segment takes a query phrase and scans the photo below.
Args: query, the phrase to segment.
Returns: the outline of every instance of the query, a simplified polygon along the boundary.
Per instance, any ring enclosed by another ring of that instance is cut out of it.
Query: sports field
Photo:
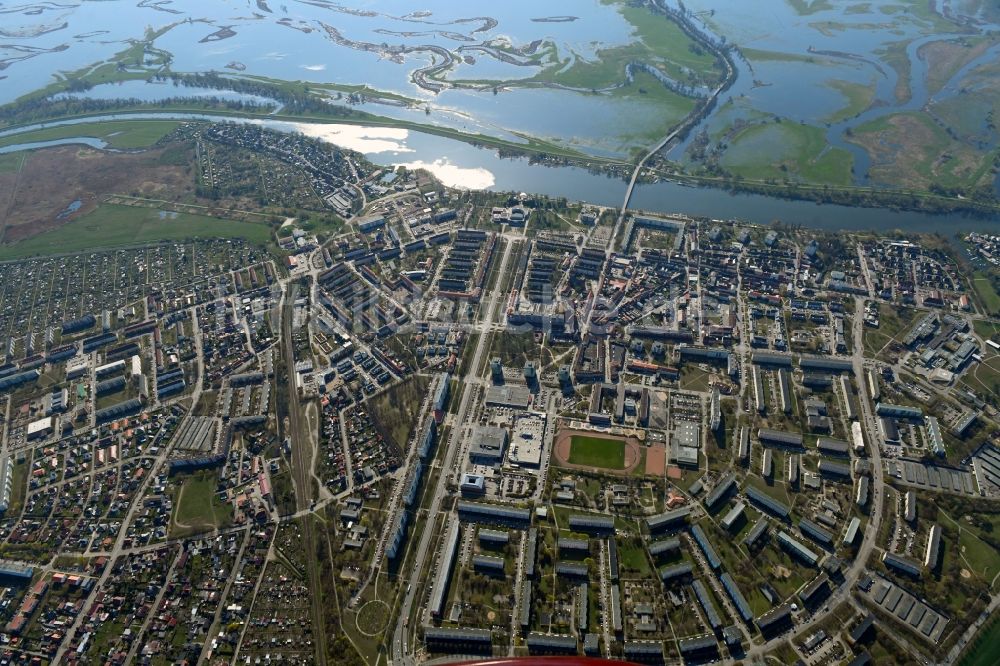
[[[595,467],[606,469],[621,470],[625,468],[625,445],[624,441],[578,435],[572,436],[570,453],[568,462],[575,465]]]
[[[1000,656],[1000,620],[994,618],[985,628],[981,630],[971,646],[959,661],[960,666],[991,666],[998,663]]]

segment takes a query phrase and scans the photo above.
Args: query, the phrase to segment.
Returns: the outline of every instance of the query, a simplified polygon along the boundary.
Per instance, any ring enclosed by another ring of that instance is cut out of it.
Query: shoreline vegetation
[[[0,130],[5,132],[44,123],[62,123],[110,114],[123,115],[146,113],[189,113],[224,118],[237,116],[270,121],[344,124],[400,128],[458,140],[474,146],[495,149],[501,158],[525,158],[534,163],[556,166],[575,166],[626,181],[645,151],[637,147],[627,160],[592,155],[536,137],[517,134],[525,143],[483,134],[471,134],[439,125],[393,118],[351,108],[351,104],[370,101],[409,106],[420,101],[362,86],[343,86],[274,80],[256,76],[234,76],[217,73],[177,73],[169,70],[170,54],[154,50],[158,57],[151,65],[149,57],[152,41],[169,28],[152,31],[117,56],[117,62],[109,62],[64,74],[62,79],[0,107]],[[981,191],[970,193],[825,184],[773,179],[752,179],[728,173],[704,175],[687,172],[676,164],[662,159],[673,142],[657,153],[658,163],[644,170],[638,182],[647,183],[667,180],[687,185],[714,188],[737,194],[754,194],[790,200],[938,214],[956,213],[982,217],[996,217],[1000,212],[1000,200]],[[60,93],[82,93],[100,84],[138,80],[174,83],[178,96],[154,102],[131,99],[99,99],[54,97]],[[684,14],[659,7],[651,14],[672,22],[701,49],[709,51],[724,67],[721,92],[734,85],[738,73],[732,59],[738,51],[731,43],[716,43],[697,29]],[[681,140],[717,107],[714,98],[697,100],[694,109],[672,129]],[[273,100],[274,105],[210,98],[184,97],[183,87],[207,88]],[[18,137],[18,143],[30,141],[31,130],[22,133],[14,132],[0,139],[0,145],[9,145],[9,138]],[[334,103],[321,94],[348,95],[345,103]],[[140,72],[135,67],[143,53],[147,59]]]

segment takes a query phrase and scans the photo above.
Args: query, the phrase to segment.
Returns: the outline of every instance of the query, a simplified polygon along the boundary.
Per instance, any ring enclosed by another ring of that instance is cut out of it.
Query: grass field
[[[720,71],[717,63],[711,54],[699,48],[690,48],[693,42],[674,21],[643,8],[624,4],[617,7],[623,18],[632,25],[638,38],[625,45],[612,46],[599,50],[597,59],[589,60],[577,57],[568,68],[570,54],[558,53],[559,61],[547,67],[533,78],[539,81],[552,81],[563,85],[586,89],[600,89],[616,85],[625,79],[625,66],[631,62],[657,62],[667,75],[679,81],[685,81],[687,71],[693,72],[710,81],[718,78]]]
[[[828,86],[841,94],[845,99],[845,106],[832,112],[825,120],[831,123],[835,123],[852,117],[862,112],[870,106],[876,93],[875,81],[871,81],[868,85],[842,80],[829,81]]]
[[[779,123],[772,122],[751,125],[732,136],[720,162],[726,170],[749,180],[786,179],[833,185],[845,185],[850,183],[852,159],[851,153],[839,148],[832,148],[827,144],[824,129],[786,121]]]
[[[430,378],[422,375],[414,375],[405,381],[394,386],[373,398],[370,402],[373,417],[381,422],[399,447],[404,448],[416,425],[417,413],[430,385]]]
[[[619,553],[621,565],[624,570],[628,572],[635,572],[637,577],[647,577],[651,572],[648,560],[644,549],[640,547],[636,547],[631,544],[624,544],[619,549]]]
[[[253,243],[264,244],[271,239],[271,229],[266,224],[243,222],[183,213],[167,213],[145,208],[104,204],[88,214],[55,230],[49,231],[12,245],[0,245],[0,261],[57,253],[67,253],[168,240],[182,240],[198,237],[243,238]]]
[[[980,272],[976,272],[973,281],[973,286],[983,305],[987,312],[991,314],[1000,314],[1000,296],[993,287],[988,277]]]
[[[879,316],[880,326],[876,328],[865,327],[863,333],[863,343],[866,355],[875,356],[894,339],[898,340],[902,339],[916,318],[916,309],[890,307],[884,304],[879,304]]]
[[[977,334],[986,340],[990,339],[1000,334],[1000,324],[985,320],[973,320],[973,327],[976,334]]]
[[[994,617],[982,631],[959,661],[959,666],[992,666],[1000,662],[1000,618]]]
[[[111,147],[121,149],[133,149],[149,147],[154,144],[161,138],[175,129],[181,123],[177,121],[155,120],[125,120],[103,122],[71,124],[45,128],[29,132],[15,134],[0,138],[0,147],[24,143],[38,142],[77,137],[89,137],[103,140]]]
[[[577,435],[572,437],[569,463],[578,465],[615,470],[622,470],[625,466],[625,445],[623,441]]]
[[[24,157],[24,153],[8,153],[0,155],[0,173],[8,172],[17,172],[21,170]]]
[[[171,526],[171,537],[177,537],[193,534],[227,526],[232,523],[233,513],[232,506],[221,502],[216,495],[217,473],[209,469],[191,475],[184,479],[177,494]]]

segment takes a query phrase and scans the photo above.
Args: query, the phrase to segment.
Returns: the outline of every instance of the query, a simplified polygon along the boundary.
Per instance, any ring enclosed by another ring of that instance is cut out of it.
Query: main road
[[[863,337],[864,330],[863,315],[865,298],[860,296],[855,299],[854,319],[852,324],[853,350],[853,369],[858,389],[861,423],[866,435],[867,447],[872,464],[872,502],[870,518],[858,551],[851,565],[844,573],[844,582],[828,599],[823,609],[795,627],[797,634],[824,621],[842,601],[849,599],[852,589],[865,570],[869,558],[876,547],[883,516],[883,506],[885,487],[877,426],[866,386],[864,374],[865,364]],[[746,655],[749,659],[760,658],[787,639],[782,635],[749,649]]]
[[[411,613],[417,589],[422,588],[420,584],[428,557],[433,552],[431,545],[436,518],[439,514],[446,490],[446,475],[458,471],[461,461],[456,459],[462,444],[462,426],[466,423],[476,390],[474,382],[467,382],[453,421],[456,427],[451,428],[448,440],[445,444],[443,463],[427,515],[427,520],[418,545],[406,584],[406,592],[400,607],[390,649],[390,660],[393,664],[411,666],[416,663],[412,655],[412,646],[408,646],[405,638],[408,619]],[[500,286],[504,280],[497,280],[495,286],[489,293],[485,307],[481,308],[473,330],[480,331],[467,371],[467,377],[476,378],[482,357],[489,347],[489,332],[501,294]],[[515,240],[507,240],[499,268],[499,275],[505,275],[511,252],[515,244]]]

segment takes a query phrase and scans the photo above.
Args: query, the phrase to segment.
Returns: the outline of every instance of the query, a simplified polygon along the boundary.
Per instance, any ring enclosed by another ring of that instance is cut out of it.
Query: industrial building
[[[489,407],[509,408],[523,410],[527,409],[531,401],[531,392],[527,387],[518,385],[504,385],[502,386],[491,386],[487,388],[486,397],[486,405]]]
[[[503,460],[508,440],[506,429],[492,426],[480,426],[475,429],[473,440],[469,450],[469,459],[473,464],[493,465],[500,464]]]

